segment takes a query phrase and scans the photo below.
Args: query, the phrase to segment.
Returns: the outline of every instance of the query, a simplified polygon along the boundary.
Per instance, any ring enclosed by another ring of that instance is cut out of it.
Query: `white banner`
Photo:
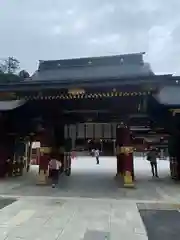
[[[105,124],[103,124],[104,135],[105,136],[103,137],[108,139],[112,137],[111,134],[111,124],[109,123]]]
[[[93,138],[94,137],[93,134],[94,133],[93,130],[94,124],[92,123],[86,123],[86,128],[85,126],[86,130],[86,138]]]
[[[70,138],[75,139],[76,139],[76,125],[71,125],[73,124],[69,125],[69,134]]]
[[[82,139],[86,138],[85,137],[85,132],[84,123],[81,123],[77,125],[77,138]]]
[[[113,136],[111,137],[115,139],[116,137],[116,131],[117,123],[112,123],[112,129],[113,127],[112,134]]]
[[[68,137],[68,129],[69,125],[65,125],[64,128],[64,138],[67,139],[68,139],[69,135]]]
[[[102,137],[102,124],[100,123],[96,123],[94,124],[95,126],[95,138],[97,139],[101,139]]]

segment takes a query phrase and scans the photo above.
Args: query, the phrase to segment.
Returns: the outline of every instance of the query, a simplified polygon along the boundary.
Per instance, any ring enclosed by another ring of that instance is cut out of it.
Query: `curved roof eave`
[[[24,100],[13,100],[11,101],[0,101],[0,111],[5,111],[12,110],[21,106],[25,104],[27,102]]]
[[[168,105],[180,105],[180,96],[179,91],[180,93],[180,87],[178,86],[167,86],[163,87],[157,95],[156,98],[161,104]]]

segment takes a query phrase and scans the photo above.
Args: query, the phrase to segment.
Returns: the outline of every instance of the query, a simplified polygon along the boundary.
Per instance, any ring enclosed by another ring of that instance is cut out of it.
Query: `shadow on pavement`
[[[148,237],[149,240],[157,240],[161,239],[166,240],[172,240],[170,239],[176,240],[180,239],[180,230],[179,226],[180,222],[180,214],[178,209],[180,206],[176,206],[167,204],[162,204],[158,203],[160,204],[137,204],[140,214],[141,217],[146,228],[147,233]]]
[[[0,198],[0,209],[2,209],[8,206],[9,205],[10,205],[16,201],[18,201],[16,199],[8,198]]]

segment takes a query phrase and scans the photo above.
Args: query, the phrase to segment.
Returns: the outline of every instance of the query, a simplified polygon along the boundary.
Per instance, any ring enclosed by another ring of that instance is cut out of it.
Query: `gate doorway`
[[[70,125],[65,125],[64,133],[65,139],[71,139],[73,152],[75,150],[75,157],[92,157],[91,153],[93,149],[99,149],[100,153],[100,157],[107,157],[116,159],[116,130],[118,123],[114,122],[107,123],[85,122],[86,123],[81,123]],[[135,175],[137,180],[142,181],[151,179],[151,168],[146,156],[148,149],[148,143],[143,141],[141,138],[137,138],[131,141],[135,149],[134,154],[134,169]],[[162,178],[167,177],[170,173],[169,166],[167,170],[167,166],[169,163],[168,159],[158,159],[158,167],[160,178],[162,175]],[[116,166],[114,169],[114,176],[116,173]],[[142,174],[140,170],[144,171]],[[146,172],[147,178],[145,175]]]
[[[86,123],[82,123],[71,125],[66,125],[64,131],[64,135],[65,139],[71,139],[72,143],[72,148],[74,151],[81,152],[81,155],[91,155],[91,151],[96,148],[99,150],[102,156],[115,156],[115,149],[116,129],[117,123],[102,123],[88,122]]]

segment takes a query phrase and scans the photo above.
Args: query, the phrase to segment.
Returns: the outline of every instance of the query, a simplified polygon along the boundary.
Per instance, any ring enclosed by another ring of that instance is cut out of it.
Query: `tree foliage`
[[[20,81],[20,77],[18,75],[6,73],[0,72],[0,83],[5,83],[16,82]]]
[[[21,70],[18,75],[21,79],[25,79],[30,77],[30,76],[28,72],[24,70]]]
[[[5,59],[0,62],[0,82],[2,83],[15,82],[22,81],[27,78],[29,78],[29,73],[27,71],[23,70],[21,70],[17,75],[17,71],[18,71],[20,67],[20,63],[17,59],[13,57],[8,57],[10,58]]]
[[[12,57],[8,57],[8,58],[4,60],[1,64],[1,70],[5,73],[11,74],[15,74],[20,67],[20,63],[16,58]]]
[[[4,67],[4,66],[1,62],[0,65],[0,73],[3,74],[5,70]]]

